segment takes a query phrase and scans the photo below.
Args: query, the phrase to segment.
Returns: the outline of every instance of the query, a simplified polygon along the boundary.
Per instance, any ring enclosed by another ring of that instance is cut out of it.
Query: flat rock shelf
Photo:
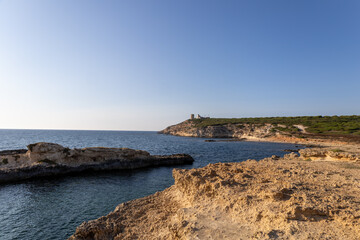
[[[121,170],[150,167],[174,165],[187,164],[192,164],[194,160],[190,155],[186,154],[160,155],[152,155],[145,151],[126,148],[110,148],[96,147],[77,149],[72,149],[66,148],[58,144],[41,142],[33,144],[27,146],[28,150],[8,150],[0,152],[0,183],[4,183],[29,179],[39,177],[47,177],[77,173],[88,171]]]

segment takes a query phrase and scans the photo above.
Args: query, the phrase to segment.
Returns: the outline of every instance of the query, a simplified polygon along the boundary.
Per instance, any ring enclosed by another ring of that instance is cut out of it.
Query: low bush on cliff
[[[306,131],[310,133],[321,134],[343,134],[360,135],[360,115],[353,115],[351,116],[312,116],[290,117],[275,117],[253,118],[219,118],[197,119],[191,120],[195,123],[196,127],[202,127],[218,125],[233,124],[260,124],[262,125],[267,123],[276,125],[279,124],[287,126],[285,127],[275,127],[279,130],[282,128],[283,131],[292,132],[296,131],[292,125],[302,125],[306,127]]]
[[[285,127],[275,127],[272,129],[276,132],[277,131],[283,132],[294,133],[298,133],[299,131],[299,129],[293,126],[287,126]]]

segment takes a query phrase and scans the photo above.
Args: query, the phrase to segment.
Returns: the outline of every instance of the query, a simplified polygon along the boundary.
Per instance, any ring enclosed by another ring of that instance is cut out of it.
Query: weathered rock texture
[[[79,149],[70,149],[54,143],[37,143],[28,145],[28,150],[9,150],[0,152],[0,183],[25,179],[42,176],[50,176],[90,170],[107,170],[130,169],[163,165],[186,164],[194,162],[192,157],[186,154],[178,154],[162,156],[154,155],[150,155],[147,151],[136,150],[125,148],[111,148],[95,147]]]
[[[159,132],[163,134],[168,134],[178,136],[196,137],[213,138],[250,138],[248,139],[257,138],[263,138],[273,136],[275,135],[275,132],[271,130],[274,128],[272,124],[230,124],[214,126],[209,126],[200,128],[196,127],[194,121],[188,120],[176,125],[170,126]]]
[[[303,149],[299,150],[300,156],[305,159],[316,160],[338,161],[351,161],[360,162],[360,153],[358,152],[347,152],[343,150],[339,149],[335,149],[327,148],[324,149],[320,148],[305,148],[307,149]]]
[[[229,239],[360,239],[360,166],[355,163],[299,160],[296,154],[288,154],[285,160],[275,156],[259,162],[252,160],[240,163],[227,163],[211,164],[203,168],[187,170],[173,170],[175,184],[166,190],[147,197],[121,204],[107,216],[84,223],[77,228],[75,234],[69,239]]]

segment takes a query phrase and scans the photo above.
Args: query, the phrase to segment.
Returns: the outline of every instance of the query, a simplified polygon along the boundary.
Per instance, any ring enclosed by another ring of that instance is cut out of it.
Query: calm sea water
[[[120,203],[149,195],[162,190],[173,184],[173,179],[171,173],[172,167],[155,168],[107,173],[95,173],[78,176],[59,177],[55,179],[49,179],[33,180],[22,183],[0,185],[0,240],[17,239],[65,239],[73,233],[78,225],[85,221],[91,220],[107,214],[111,211]],[[285,155],[284,149],[293,149],[298,147],[292,144],[245,142],[204,142],[205,139],[180,137],[161,135],[154,132],[119,131],[76,131],[42,130],[0,130],[0,150],[27,148],[27,144],[43,141],[57,143],[70,148],[78,148],[94,146],[115,147],[125,147],[149,151],[152,154],[162,154],[185,153],[191,154],[195,160],[193,165],[176,166],[183,168],[203,167],[210,163],[223,162],[237,162],[249,159],[260,159],[273,155]]]

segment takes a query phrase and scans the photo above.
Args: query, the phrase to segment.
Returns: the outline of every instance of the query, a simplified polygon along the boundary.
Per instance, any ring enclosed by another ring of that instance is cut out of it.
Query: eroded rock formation
[[[84,223],[77,228],[75,234],[69,239],[225,239],[360,239],[360,165],[355,163],[320,161],[305,161],[295,153],[290,153],[283,159],[276,156],[260,161],[250,160],[240,163],[227,163],[211,164],[203,168],[187,170],[173,170],[175,184],[166,190],[147,197],[121,204],[107,216]]]
[[[159,132],[163,134],[168,134],[178,136],[194,137],[215,138],[246,138],[250,139],[255,138],[263,138],[275,135],[275,132],[271,129],[275,128],[270,124],[230,124],[214,126],[196,127],[195,123],[191,120],[187,120],[177,125],[170,126]]]
[[[111,148],[95,147],[79,149],[72,149],[66,148],[58,144],[50,143],[37,143],[28,145],[28,150],[9,150],[0,152],[0,183],[25,179],[42,176],[49,176],[89,170],[104,170],[127,169],[131,169],[163,165],[186,164],[194,162],[192,157],[186,154],[178,154],[161,156],[155,155],[151,155],[145,151],[129,149],[130,148]]]
[[[308,148],[304,149],[298,150],[302,158],[312,160],[327,160],[338,161],[336,160],[343,161],[360,161],[360,153],[358,152],[348,152],[340,149],[326,148]]]

